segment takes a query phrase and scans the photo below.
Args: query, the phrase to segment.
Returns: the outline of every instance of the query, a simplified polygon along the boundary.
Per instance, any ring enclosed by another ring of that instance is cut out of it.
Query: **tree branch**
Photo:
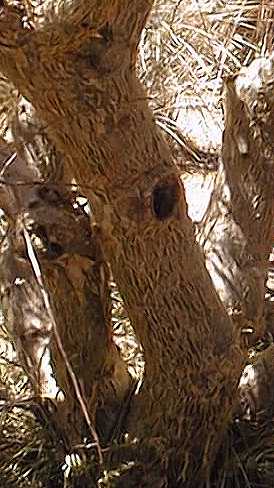
[[[131,54],[136,53],[138,42],[147,17],[152,7],[153,0],[102,0],[85,1],[80,0],[72,2],[53,2],[46,13],[42,22],[40,21],[34,30],[28,30],[22,23],[22,12],[8,5],[0,6],[0,70],[7,75],[10,80],[14,82],[20,92],[24,94],[24,87],[22,83],[26,76],[25,71],[29,69],[32,63],[32,70],[39,69],[39,64],[47,61],[51,62],[53,58],[60,61],[67,55],[79,54],[83,48],[86,55],[92,56],[113,45],[119,45],[122,50],[131,50]]]
[[[253,342],[263,335],[264,325],[264,298],[268,259],[272,247],[274,210],[274,165],[273,161],[274,139],[273,135],[274,113],[274,98],[273,94],[274,78],[274,57],[257,59],[247,68],[243,68],[237,77],[227,80],[226,85],[225,112],[226,116],[222,159],[210,205],[202,224],[199,239],[204,248],[207,266],[219,295],[226,308],[238,323],[247,342]]]
[[[79,405],[79,391],[75,390],[74,371],[81,385],[82,403],[87,402],[90,419],[101,419],[100,434],[105,440],[110,435],[120,411],[121,405],[132,384],[126,365],[112,339],[111,314],[111,302],[109,290],[109,269],[102,257],[96,231],[91,230],[89,217],[82,209],[73,207],[74,194],[61,183],[62,176],[60,155],[46,137],[40,124],[35,117],[35,113],[25,104],[23,112],[14,125],[15,137],[14,145],[22,157],[14,158],[9,166],[5,165],[1,168],[3,184],[0,200],[1,206],[8,214],[10,227],[1,251],[1,299],[8,326],[13,334],[21,364],[25,369],[37,395],[41,398],[62,399],[52,375],[50,352],[54,365],[54,376],[65,395],[64,403],[58,403],[51,416],[52,423],[58,427],[69,450],[77,440],[78,444],[86,427]],[[51,302],[51,309],[45,299],[45,290],[38,281],[30,264],[22,236],[22,231],[26,234],[27,227],[43,270],[43,277]],[[9,160],[10,150],[2,140],[1,153],[5,160]],[[22,120],[27,111],[28,125],[23,126]],[[64,352],[69,359],[64,365]],[[44,164],[47,158],[51,170]],[[48,180],[48,172],[55,183]],[[59,166],[56,175],[56,162]],[[34,178],[37,184],[31,185]],[[17,186],[18,179],[21,184]]]

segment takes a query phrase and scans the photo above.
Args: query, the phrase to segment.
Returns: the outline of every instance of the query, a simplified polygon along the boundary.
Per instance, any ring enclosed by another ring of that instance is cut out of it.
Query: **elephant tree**
[[[31,103],[47,137],[62,155],[65,175],[69,175],[89,200],[99,229],[100,247],[124,301],[127,312],[144,352],[145,374],[140,394],[132,399],[126,427],[130,437],[140,441],[136,454],[135,486],[195,486],[207,479],[226,428],[232,417],[239,380],[246,359],[248,336],[257,336],[263,320],[264,288],[267,261],[271,246],[273,211],[273,136],[271,130],[273,122],[273,58],[259,60],[239,76],[227,81],[226,126],[224,140],[222,173],[215,191],[220,203],[210,207],[199,239],[206,242],[205,250],[196,242],[194,226],[188,216],[183,184],[162,134],[155,124],[135,69],[139,39],[153,4],[152,0],[73,0],[48,7],[30,26],[23,22],[23,11],[3,1],[0,13],[0,70],[15,89]],[[67,293],[60,281],[54,280],[60,306]],[[54,308],[60,324],[63,318],[63,306]],[[77,279],[74,262],[72,278]],[[30,11],[29,2],[21,2]],[[49,279],[48,288],[50,294],[52,283]]]

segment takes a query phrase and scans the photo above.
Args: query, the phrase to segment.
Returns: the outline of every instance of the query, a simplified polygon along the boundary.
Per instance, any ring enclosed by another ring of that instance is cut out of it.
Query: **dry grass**
[[[259,1],[249,0],[220,1],[216,0],[193,0],[188,2],[176,0],[157,0],[155,4],[154,11],[149,23],[143,33],[140,52],[140,76],[148,90],[149,100],[159,125],[176,144],[175,154],[185,168],[185,156],[188,155],[190,167],[213,166],[212,158],[207,159],[204,154],[220,152],[223,121],[221,106],[221,91],[223,78],[233,74],[242,66],[247,64],[264,49],[263,41],[264,37],[262,32],[260,41],[256,28],[261,18],[262,25],[269,17],[269,11],[263,10]]]

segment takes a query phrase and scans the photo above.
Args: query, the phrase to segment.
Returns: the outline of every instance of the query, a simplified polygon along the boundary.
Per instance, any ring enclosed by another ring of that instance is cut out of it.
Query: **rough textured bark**
[[[200,227],[198,240],[204,249],[207,267],[220,297],[226,308],[241,329],[243,340],[248,344],[255,342],[264,332],[264,300],[269,256],[273,243],[273,227],[274,213],[273,199],[274,191],[273,148],[274,140],[272,134],[273,119],[272,96],[272,62],[259,59],[233,79],[226,80],[225,112],[225,129],[223,141],[222,161],[219,168],[210,205]]]
[[[137,335],[144,349],[146,372],[143,387],[129,423],[130,432],[150,441],[160,455],[162,468],[161,482],[145,472],[140,486],[196,486],[199,480],[205,478],[214,458],[225,427],[229,419],[242,366],[237,334],[213,287],[205,266],[201,251],[195,240],[193,225],[187,216],[184,191],[167,148],[155,126],[147,105],[145,94],[136,78],[134,67],[138,40],[152,1],[80,1],[71,2],[68,9],[56,10],[50,22],[35,32],[24,32],[16,15],[3,9],[0,25],[0,68],[33,104],[41,118],[47,123],[48,133],[60,151],[67,155],[66,163],[82,189],[89,187],[85,192],[92,202],[96,219],[100,223],[105,257],[110,261],[114,277],[121,292]]]
[[[111,265],[114,277],[122,294],[137,335],[143,346],[146,364],[145,382],[139,399],[140,409],[130,426],[131,431],[143,437],[149,436],[160,450],[163,464],[169,477],[179,483],[193,484],[196,477],[204,477],[215,455],[223,429],[229,417],[242,365],[242,361],[233,333],[232,324],[224,310],[212,286],[199,248],[195,241],[193,225],[187,216],[184,192],[168,150],[154,124],[145,99],[145,95],[136,78],[134,67],[137,44],[151,2],[107,2],[76,2],[75,7],[58,22],[36,32],[21,37],[21,47],[1,49],[4,55],[0,67],[34,105],[38,113],[48,124],[50,134],[59,149],[68,155],[68,163],[79,184],[83,187],[88,183],[95,190],[91,195],[87,190],[104,235],[104,252]],[[1,35],[2,39],[11,32],[11,17],[7,26],[3,17]],[[142,412],[145,404],[146,417]],[[10,46],[10,39],[4,42]]]
[[[249,364],[245,367],[239,386],[239,402],[238,413],[240,417],[246,421],[251,421],[260,428],[268,423],[272,426],[274,411],[274,399],[273,376],[274,354],[274,347],[272,343],[268,348],[251,359]]]
[[[25,144],[18,126],[15,146],[25,159],[16,157],[11,161],[10,150],[3,145],[1,153],[3,162],[12,161],[9,166],[3,165],[2,178],[5,182],[0,195],[1,206],[6,212],[9,222],[8,234],[2,247],[1,264],[1,294],[8,325],[13,332],[21,360],[31,381],[38,399],[50,398],[58,401],[51,417],[64,441],[66,450],[72,449],[74,443],[80,443],[88,430],[70,374],[55,339],[54,328],[55,324],[66,355],[79,382],[81,393],[94,426],[100,420],[100,432],[102,441],[110,435],[120,411],[122,402],[130,387],[131,381],[126,367],[112,338],[111,313],[111,303],[109,291],[109,270],[101,255],[99,242],[95,230],[91,231],[89,219],[82,209],[73,207],[73,196],[61,183],[45,182],[41,179],[41,169],[48,170],[42,163],[41,154],[46,154],[52,163],[50,173],[53,180],[56,175],[53,167],[57,160],[56,153],[44,136],[37,120],[34,126],[38,132],[35,137],[29,129]],[[28,230],[42,266],[43,276],[56,320],[54,325],[45,304],[41,291],[27,254],[23,235],[24,227]],[[50,351],[54,365],[53,372],[59,386],[54,381],[50,364]],[[65,402],[60,395],[59,388],[65,393]],[[41,153],[37,148],[44,149]]]

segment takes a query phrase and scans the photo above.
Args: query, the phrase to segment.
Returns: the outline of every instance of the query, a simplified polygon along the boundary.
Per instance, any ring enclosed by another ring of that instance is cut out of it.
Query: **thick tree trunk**
[[[129,423],[130,433],[149,440],[160,456],[163,470],[161,483],[150,478],[146,483],[146,472],[140,486],[197,486],[198,480],[205,478],[213,461],[225,427],[230,418],[243,361],[239,346],[238,334],[217,295],[206,269],[201,251],[195,240],[193,225],[187,215],[184,191],[167,148],[152,119],[144,93],[136,77],[134,66],[139,35],[152,2],[144,0],[70,1],[70,8],[54,12],[56,16],[36,32],[23,31],[15,14],[4,9],[0,23],[0,68],[32,103],[40,117],[48,124],[48,132],[61,152],[66,155],[66,165],[92,203],[96,219],[100,223],[104,252],[123,297],[135,330],[144,350],[146,369],[144,384]]]
[[[67,14],[72,31],[61,22],[60,31],[47,29],[26,36],[22,48],[15,49],[16,57],[8,49],[7,56],[0,66],[35,107],[40,116],[48,123],[51,136],[60,150],[67,154],[70,168],[83,190],[87,184],[93,187],[93,192],[86,192],[94,207],[96,219],[102,227],[104,252],[111,265],[114,277],[125,301],[128,312],[144,351],[146,366],[145,380],[139,400],[140,406],[130,425],[131,432],[141,437],[148,436],[160,451],[163,464],[171,477],[179,482],[194,483],[194,479],[205,475],[214,458],[225,425],[229,417],[242,365],[242,361],[231,323],[217,296],[206,271],[201,252],[196,244],[193,226],[187,215],[184,191],[166,146],[154,124],[142,90],[133,69],[136,48],[149,2],[118,2],[92,2],[87,6],[80,2],[74,4],[77,8]],[[90,19],[86,16],[88,12],[94,12]],[[57,39],[53,44],[52,33]],[[32,66],[30,75],[30,52]]]

